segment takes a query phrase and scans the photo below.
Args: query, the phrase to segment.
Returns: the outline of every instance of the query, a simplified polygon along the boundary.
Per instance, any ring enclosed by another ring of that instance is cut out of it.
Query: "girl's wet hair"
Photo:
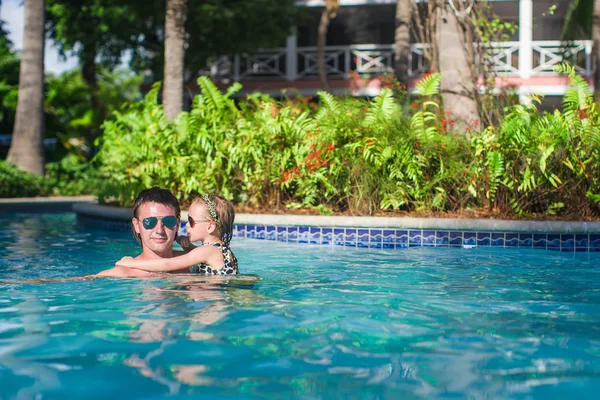
[[[207,194],[195,198],[194,202],[203,205],[206,211],[205,217],[215,223],[217,227],[217,232],[219,237],[225,244],[229,244],[232,237],[235,214],[233,206],[231,202],[220,196]]]

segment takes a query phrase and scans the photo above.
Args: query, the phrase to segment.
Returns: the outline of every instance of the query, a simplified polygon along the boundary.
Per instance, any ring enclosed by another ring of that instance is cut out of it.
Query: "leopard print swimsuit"
[[[197,264],[190,267],[190,273],[194,273],[208,275],[217,275],[238,274],[238,264],[237,260],[235,256],[227,244],[207,242],[202,245],[210,245],[216,247],[220,249],[222,253],[224,261],[223,267],[219,269],[215,269],[204,263]]]

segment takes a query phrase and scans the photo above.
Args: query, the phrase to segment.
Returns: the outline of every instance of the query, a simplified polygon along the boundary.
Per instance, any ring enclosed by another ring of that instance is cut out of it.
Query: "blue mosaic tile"
[[[406,230],[396,230],[395,233],[395,238],[396,248],[404,248],[408,247],[409,238],[408,237],[408,231]]]
[[[181,222],[178,231],[178,235],[181,236],[187,236],[186,222]]]
[[[246,238],[255,238],[256,236],[256,229],[255,225],[250,225],[246,224],[245,228],[246,230]]]
[[[287,242],[287,227],[283,226],[278,226],[277,229],[277,240],[280,241]]]
[[[309,232],[309,242],[312,244],[321,244],[321,239],[322,235],[321,232],[321,228],[317,227],[310,227]]]
[[[369,231],[368,229],[358,229],[357,232],[357,247],[369,247],[370,238]]]
[[[547,235],[545,234],[534,234],[533,237],[533,242],[532,244],[533,248],[540,249],[546,249],[546,241]]]
[[[383,242],[382,248],[383,247],[385,249],[394,249],[395,247],[395,243],[387,242]]]
[[[590,244],[589,249],[591,251],[600,251],[600,234],[590,234],[589,241]]]
[[[334,244],[339,245],[345,245],[345,230],[342,228],[334,228],[333,234],[333,238]]]
[[[478,232],[477,235],[477,246],[488,247],[491,245],[491,233],[489,232]]]
[[[506,233],[505,238],[505,247],[518,247],[519,245],[519,234],[517,233]]]
[[[383,230],[383,243],[395,243],[396,239],[395,232],[394,230]]]
[[[476,239],[476,233],[474,232],[463,232],[463,246],[466,245],[474,246],[477,244]]]
[[[421,245],[422,235],[422,231],[420,230],[410,230],[409,233],[409,246],[412,247],[420,247]]]
[[[321,244],[328,245],[332,244],[333,242],[333,229],[331,228],[322,228],[321,239]]]
[[[266,232],[265,239],[268,240],[273,241],[277,239],[277,236],[275,226],[268,225],[267,227],[266,225]]]
[[[353,228],[348,228],[345,230],[344,241],[344,245],[347,246],[356,246],[357,244],[357,230]]]
[[[306,226],[300,226],[298,229],[298,243],[309,243],[309,228]]]
[[[236,225],[235,228],[235,232],[234,234],[238,236],[236,237],[245,237],[245,233],[246,233],[245,229],[245,225]]]
[[[297,242],[298,240],[298,227],[296,226],[291,226],[287,227],[287,241],[290,242]]]
[[[533,234],[529,233],[519,233],[519,247],[527,248],[531,248],[533,245]]]
[[[504,233],[492,232],[491,235],[491,246],[496,247],[504,247],[505,243],[505,235]]]
[[[547,246],[546,248],[550,250],[560,250],[561,244],[560,238],[560,234],[548,234],[547,237]]]
[[[264,240],[266,236],[266,227],[264,226],[256,226],[256,237],[254,238]]]
[[[382,230],[380,229],[371,229],[370,232],[370,239],[369,246],[375,248],[382,248],[383,238]]]
[[[422,246],[435,246],[436,240],[436,236],[435,231],[429,230],[423,230],[422,233]]]
[[[575,245],[575,238],[574,234],[561,234],[561,251],[574,251]]]
[[[439,247],[447,247],[449,244],[449,232],[445,231],[436,231],[435,244]]]
[[[589,235],[587,234],[576,234],[575,237],[575,248],[577,252],[585,252],[589,250]]]
[[[463,242],[463,232],[455,231],[451,231],[449,237],[450,235],[449,244],[451,246],[461,246],[462,248]]]

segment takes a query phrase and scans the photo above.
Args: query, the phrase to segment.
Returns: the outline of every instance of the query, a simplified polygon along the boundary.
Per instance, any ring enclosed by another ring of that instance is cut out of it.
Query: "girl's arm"
[[[175,257],[163,259],[139,260],[133,259],[129,257],[125,257],[116,263],[116,265],[136,269],[153,272],[168,272],[175,271],[190,267],[196,264],[206,262],[211,251],[215,250],[215,248],[209,247],[198,247],[188,253]]]

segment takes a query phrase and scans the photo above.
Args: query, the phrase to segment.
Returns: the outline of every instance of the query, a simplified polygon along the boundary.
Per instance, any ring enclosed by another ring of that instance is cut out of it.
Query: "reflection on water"
[[[596,398],[600,384],[600,254],[566,254],[538,251],[479,249],[414,249],[398,251],[329,248],[234,239],[232,245],[245,275],[234,277],[171,276],[158,279],[103,279],[0,286],[0,398],[88,398],[184,396],[263,398],[381,399],[414,398],[518,398],[537,399]],[[40,231],[26,233],[30,239],[16,239],[19,227],[9,218],[0,216],[0,282],[40,278],[62,278],[93,274],[106,268],[126,254],[133,255],[139,249],[129,235],[75,228],[72,214],[25,216]]]

